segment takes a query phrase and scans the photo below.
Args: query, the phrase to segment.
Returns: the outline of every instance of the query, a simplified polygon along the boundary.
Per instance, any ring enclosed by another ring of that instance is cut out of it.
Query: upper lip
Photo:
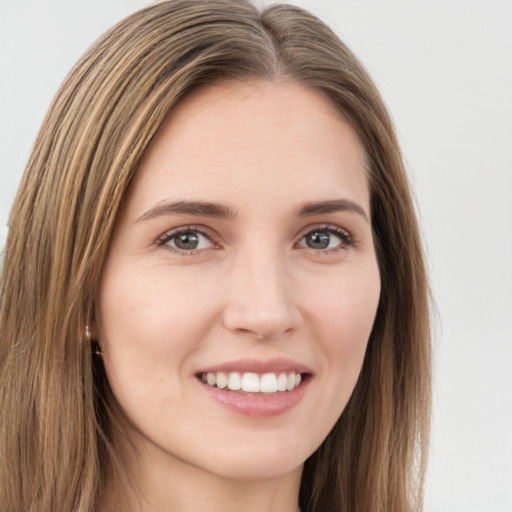
[[[237,372],[241,373],[250,372],[260,374],[270,373],[295,372],[303,374],[308,373],[312,373],[311,369],[307,366],[291,359],[283,358],[274,358],[265,360],[247,359],[241,359],[225,362],[207,367],[201,369],[198,373],[201,374],[205,373],[230,372]]]

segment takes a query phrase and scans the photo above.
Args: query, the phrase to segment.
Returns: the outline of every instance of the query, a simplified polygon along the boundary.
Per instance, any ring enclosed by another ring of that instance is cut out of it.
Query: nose
[[[293,280],[285,263],[276,255],[261,251],[250,255],[240,255],[237,262],[231,267],[226,291],[228,299],[224,309],[224,324],[227,329],[235,333],[254,337],[258,339],[276,339],[289,335],[296,330],[300,322],[301,316],[293,292]]]

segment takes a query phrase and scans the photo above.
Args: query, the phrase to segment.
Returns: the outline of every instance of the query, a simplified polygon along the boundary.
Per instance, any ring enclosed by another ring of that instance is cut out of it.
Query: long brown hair
[[[328,27],[306,11],[287,5],[276,5],[260,11],[243,0],[176,0],[162,2],[131,15],[99,39],[80,60],[61,86],[39,132],[12,210],[1,283],[0,328],[0,511],[9,512],[97,511],[106,472],[116,466],[111,440],[113,399],[99,359],[93,356],[84,326],[93,318],[96,293],[117,212],[146,147],[177,101],[196,87],[221,80],[290,80],[324,92],[349,120],[367,153],[373,229],[381,275],[381,299],[360,378],[349,404],[323,444],[305,463],[300,496],[302,510],[329,512],[407,512],[420,509],[427,447],[430,404],[430,361],[428,287],[414,206],[393,126],[376,87],[357,59]]]

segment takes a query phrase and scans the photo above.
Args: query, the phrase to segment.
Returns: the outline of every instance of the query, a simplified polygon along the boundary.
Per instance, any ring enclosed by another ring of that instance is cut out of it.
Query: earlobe
[[[91,342],[93,340],[97,340],[99,336],[99,332],[98,325],[96,319],[96,311],[93,305],[93,311],[89,313],[86,317],[87,321],[85,327],[87,341]]]
[[[95,340],[98,338],[98,334],[96,326],[95,326],[93,322],[92,324],[86,324],[85,329],[85,335],[88,342],[92,342],[90,341]]]
[[[96,330],[92,332],[90,327],[87,324],[85,327],[85,334],[87,342],[90,344],[92,354],[100,355],[102,354],[100,346],[96,338],[97,338],[95,334],[92,333]]]

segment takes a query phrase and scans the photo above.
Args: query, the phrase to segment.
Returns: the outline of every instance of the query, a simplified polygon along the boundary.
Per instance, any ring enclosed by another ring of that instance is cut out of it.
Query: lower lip
[[[309,380],[305,378],[298,387],[290,391],[278,392],[270,394],[251,393],[247,393],[216,388],[199,381],[199,383],[207,394],[215,401],[223,406],[236,413],[247,416],[257,418],[262,418],[276,416],[284,413],[299,403],[304,396]]]

